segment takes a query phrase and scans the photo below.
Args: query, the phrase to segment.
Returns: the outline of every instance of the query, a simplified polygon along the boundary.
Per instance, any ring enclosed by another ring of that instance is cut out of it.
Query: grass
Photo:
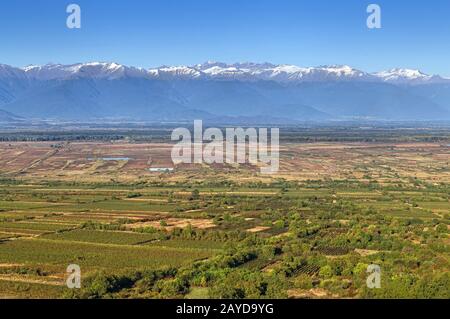
[[[35,209],[50,208],[54,208],[54,206],[58,206],[59,207],[63,205],[58,204],[43,202],[42,203],[38,202],[15,201],[0,201],[0,209],[7,210],[30,210]]]
[[[427,209],[439,211],[445,211],[450,212],[450,202],[448,201],[443,201],[439,202],[420,202],[418,203],[420,207]]]
[[[64,291],[68,289],[67,287],[61,286],[62,287],[43,284],[35,283],[27,283],[2,280],[0,280],[0,299],[5,298],[37,299],[49,299],[61,298]]]
[[[61,230],[70,228],[72,226],[66,225],[50,224],[42,222],[0,222],[0,229],[6,228],[7,229],[28,230],[34,230],[46,232],[51,231],[59,231]]]
[[[178,267],[192,262],[195,260],[203,259],[211,256],[212,252],[205,250],[182,248],[154,247],[146,246],[127,246],[107,244],[87,243],[39,239],[22,239],[18,240],[0,243],[0,260],[4,263],[20,263],[29,266],[36,266],[49,264],[61,267],[61,271],[64,271],[67,266],[74,263],[80,265],[85,271],[89,271],[97,269],[116,270],[143,268],[159,268],[165,266],[169,266]]]
[[[64,241],[84,242],[91,243],[116,244],[119,245],[135,245],[150,241],[154,239],[154,236],[146,234],[128,232],[112,231],[104,231],[90,230],[78,229],[72,231],[54,234],[45,235],[45,239]]]
[[[183,248],[205,249],[208,250],[220,250],[224,248],[225,244],[221,242],[215,241],[201,240],[168,240],[164,241],[161,241],[148,243],[147,246],[158,247]]]
[[[11,234],[0,233],[0,240],[3,239],[9,238],[14,236]]]
[[[17,228],[0,228],[0,232],[4,233],[8,233],[20,235],[35,236],[43,234],[46,231],[38,230],[23,229]]]
[[[185,298],[188,299],[209,299],[209,290],[208,288],[200,287],[192,287],[190,291],[186,296]]]
[[[384,211],[383,213],[390,216],[400,218],[421,218],[426,219],[435,218],[437,217],[433,214],[429,212],[418,209],[413,209],[411,210],[402,210]]]
[[[174,248],[181,248],[207,250],[220,250],[224,248],[224,243],[216,241],[201,240],[172,240],[156,241],[154,236],[150,234],[130,232],[120,231],[107,231],[93,230],[77,229],[68,232],[48,234],[42,237],[49,240],[93,243],[104,244],[127,245],[144,245],[147,247]]]

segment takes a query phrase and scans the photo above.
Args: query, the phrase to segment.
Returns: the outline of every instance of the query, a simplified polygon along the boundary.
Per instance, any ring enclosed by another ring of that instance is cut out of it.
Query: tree
[[[320,268],[319,275],[324,278],[331,278],[333,276],[333,272],[331,266],[327,265]]]
[[[191,194],[191,198],[190,196],[189,200],[198,200],[200,197],[200,193],[198,189],[194,189]]]

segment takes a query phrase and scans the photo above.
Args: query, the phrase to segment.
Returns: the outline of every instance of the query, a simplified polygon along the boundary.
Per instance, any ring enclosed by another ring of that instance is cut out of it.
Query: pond
[[[128,161],[133,159],[134,158],[126,157],[92,157],[88,157],[90,158],[86,158],[90,161],[102,160],[105,161]]]

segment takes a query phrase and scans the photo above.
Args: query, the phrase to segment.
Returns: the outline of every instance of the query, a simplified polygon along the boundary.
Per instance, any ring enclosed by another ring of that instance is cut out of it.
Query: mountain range
[[[435,75],[428,75],[417,70],[395,69],[374,73],[369,73],[347,66],[300,67],[292,65],[276,65],[268,63],[245,63],[229,64],[217,62],[209,62],[192,66],[165,66],[148,69],[125,66],[115,63],[93,62],[69,65],[51,64],[40,66],[33,65],[21,68],[0,64],[0,122],[8,122],[26,119],[77,121],[179,121],[196,119],[213,120],[223,119],[241,121],[284,122],[344,120],[450,120],[450,79]]]

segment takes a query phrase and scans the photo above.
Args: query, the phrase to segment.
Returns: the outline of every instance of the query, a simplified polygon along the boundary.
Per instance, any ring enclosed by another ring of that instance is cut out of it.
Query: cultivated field
[[[258,168],[250,165],[173,165],[170,158],[171,144],[122,140],[113,142],[0,142],[0,297],[55,298],[190,298],[196,296],[226,298],[310,298],[337,297],[398,298],[407,297],[450,298],[450,270],[450,149],[447,142],[286,142],[281,145],[280,172],[274,175],[261,175]],[[66,267],[75,263],[82,268],[82,290],[72,290],[65,287]],[[382,289],[371,290],[366,287],[366,269],[369,264],[379,264],[383,272]],[[175,167],[172,173],[149,172],[149,167]]]
[[[176,174],[164,175],[164,180],[172,181],[192,179],[203,180],[208,177],[226,178],[231,174],[234,180],[238,179],[242,180],[263,179],[258,173],[260,169],[251,165],[235,165],[219,164],[194,166],[187,164],[173,165],[171,158],[172,143],[126,143],[120,142],[67,142],[63,143],[37,142],[22,142],[0,143],[0,171],[4,177],[32,178],[41,180],[92,181],[116,181],[159,180],[162,175],[149,171],[150,167],[163,168],[176,168]],[[450,182],[449,162],[450,148],[445,142],[427,143],[421,142],[383,143],[377,142],[373,143],[361,142],[346,143],[338,142],[319,142],[317,143],[283,143],[280,149],[280,171],[274,176],[292,180],[309,180],[329,178],[338,179],[376,180],[380,182],[404,181],[414,177],[431,182]]]

